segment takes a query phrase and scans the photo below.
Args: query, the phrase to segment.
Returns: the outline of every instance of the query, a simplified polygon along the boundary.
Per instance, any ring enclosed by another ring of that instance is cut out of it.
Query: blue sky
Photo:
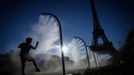
[[[45,12],[49,12],[55,14],[59,19],[61,23],[63,32],[63,41],[66,42],[70,41],[71,40],[73,36],[78,36],[84,39],[87,44],[87,45],[91,45],[92,35],[92,17],[90,3],[89,4],[88,0],[1,0],[0,3],[0,29],[0,53],[6,52],[7,50],[14,49],[14,47],[17,48],[18,44],[24,40],[26,38],[24,38],[29,31],[31,31],[31,27],[36,23],[38,18],[41,13]],[[98,16],[100,20],[100,22],[105,31],[106,35],[107,36],[109,40],[111,40],[116,48],[120,47],[122,44],[122,43],[126,37],[129,30],[133,28],[134,28],[133,22],[134,14],[134,4],[133,0],[95,0],[95,4],[97,11]]]

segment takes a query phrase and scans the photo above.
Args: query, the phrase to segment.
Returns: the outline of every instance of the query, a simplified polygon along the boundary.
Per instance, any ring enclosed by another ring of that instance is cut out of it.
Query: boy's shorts
[[[29,62],[34,60],[33,59],[29,54],[20,54],[21,62],[22,63],[26,62],[28,59]]]

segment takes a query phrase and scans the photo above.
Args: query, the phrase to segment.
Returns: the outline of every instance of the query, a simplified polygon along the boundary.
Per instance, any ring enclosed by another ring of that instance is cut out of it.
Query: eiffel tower
[[[108,40],[108,39],[105,34],[104,29],[102,28],[97,15],[94,3],[94,0],[90,0],[92,12],[93,18],[93,30],[92,35],[93,33],[92,43],[90,47],[91,50],[95,52],[104,52],[108,53],[112,56],[115,56],[117,53],[117,51],[113,46],[112,42]],[[99,38],[100,40],[101,38],[103,43],[101,44],[98,43]]]

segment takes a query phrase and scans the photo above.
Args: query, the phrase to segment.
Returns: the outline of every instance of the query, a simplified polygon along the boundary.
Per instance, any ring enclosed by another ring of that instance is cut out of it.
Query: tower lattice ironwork
[[[93,18],[93,33],[92,31],[93,36],[92,41],[92,45],[90,47],[91,50],[95,52],[108,52],[111,56],[112,54],[112,56],[117,54],[117,51],[114,47],[111,41],[109,41],[105,34],[104,30],[101,25],[98,18],[96,11],[95,5],[94,4],[94,0],[90,0],[92,12]],[[99,44],[98,40],[99,42],[99,38],[100,40],[101,38],[103,43],[101,44]]]

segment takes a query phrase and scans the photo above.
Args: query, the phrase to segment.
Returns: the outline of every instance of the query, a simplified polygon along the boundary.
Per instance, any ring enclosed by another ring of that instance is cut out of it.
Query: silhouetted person
[[[20,55],[21,62],[22,68],[22,75],[25,75],[25,65],[26,61],[32,62],[34,65],[36,69],[35,71],[40,72],[40,70],[37,66],[35,61],[29,54],[30,49],[36,49],[38,45],[38,42],[36,42],[36,46],[34,48],[31,44],[32,42],[32,38],[28,37],[27,39],[26,37],[26,42],[22,43],[17,47],[20,48],[21,48]]]

